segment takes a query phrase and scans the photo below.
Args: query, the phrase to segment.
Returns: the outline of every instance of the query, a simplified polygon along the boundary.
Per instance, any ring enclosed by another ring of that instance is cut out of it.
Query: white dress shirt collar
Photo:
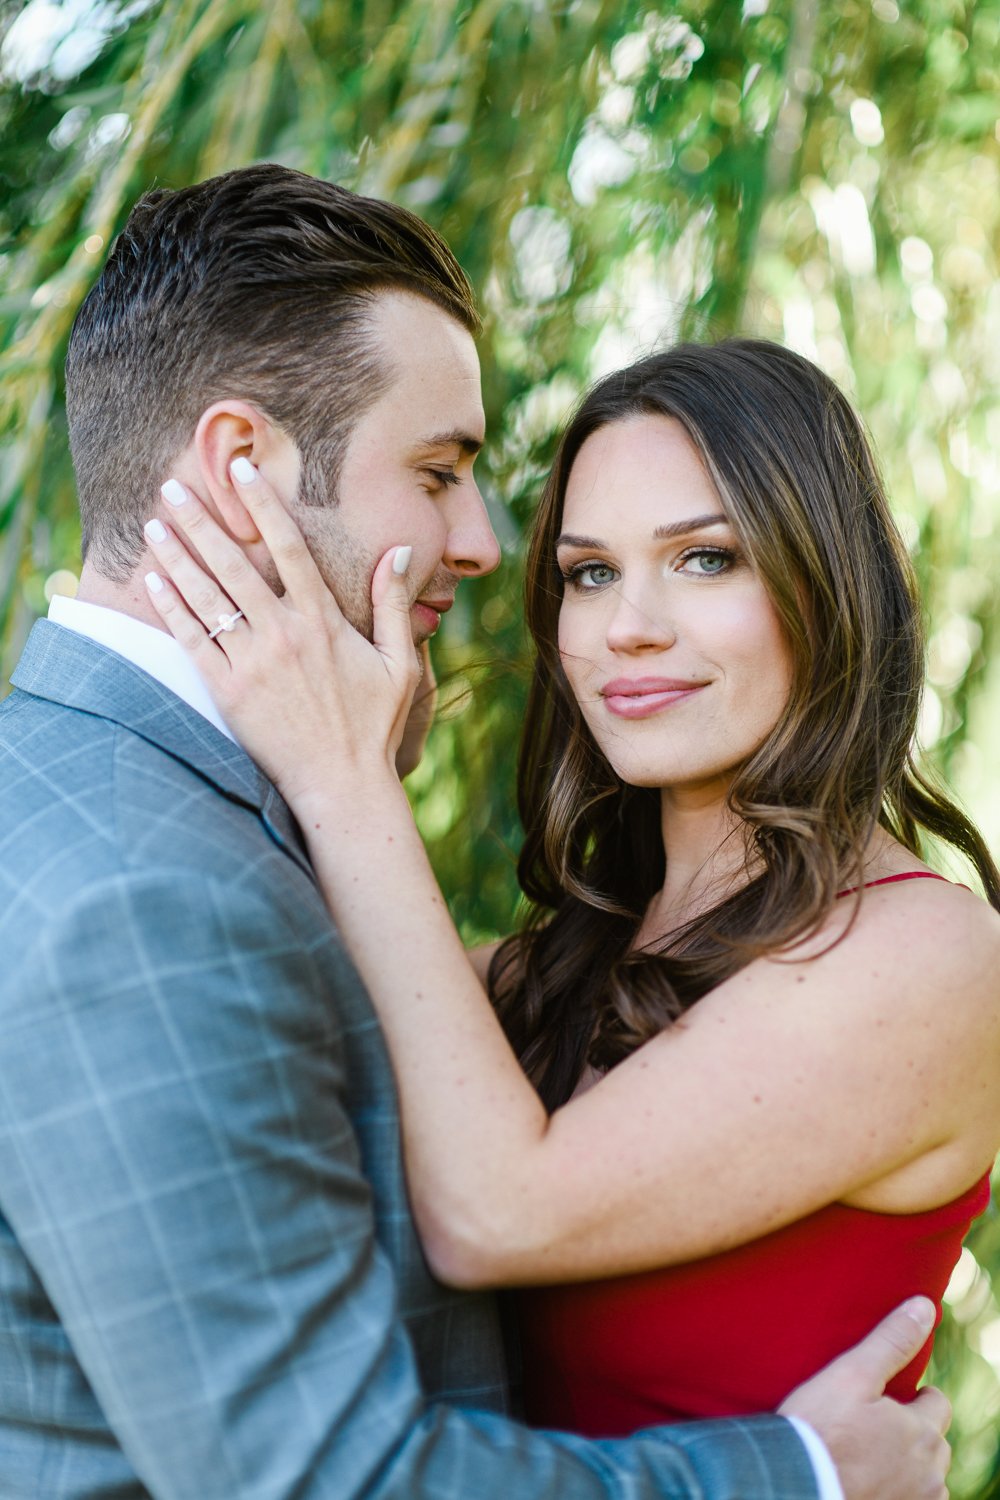
[[[170,634],[113,609],[57,595],[50,602],[48,618],[55,623],[91,639],[112,650],[151,676],[216,727],[219,731],[235,742],[235,737],[222,719],[202,679],[182,647]]]

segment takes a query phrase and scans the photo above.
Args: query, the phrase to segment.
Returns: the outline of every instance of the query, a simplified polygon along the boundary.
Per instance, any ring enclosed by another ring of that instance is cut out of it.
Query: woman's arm
[[[199,660],[226,716],[290,798],[302,826],[323,890],[381,1017],[400,1087],[408,1177],[417,1221],[431,1262],[442,1277],[461,1285],[555,1281],[627,1272],[699,1256],[746,1241],[847,1195],[864,1207],[868,1188],[883,1184],[877,1206],[903,1212],[946,1200],[985,1167],[999,1133],[996,1102],[998,926],[992,912],[960,890],[927,881],[869,891],[849,936],[814,960],[755,962],[704,998],[683,1021],[652,1041],[549,1119],[511,1052],[448,915],[391,764],[414,674],[406,591],[384,558],[375,577],[375,651],[320,600],[301,549],[283,539],[284,515],[261,487],[253,499],[255,518],[283,572],[285,599],[263,598],[195,508],[182,521],[249,621],[211,653],[203,629],[168,588],[155,598],[165,620]],[[189,597],[205,597],[205,578],[171,541],[155,549]]]
[[[378,1009],[390,1045],[402,1100],[408,1176],[421,1235],[438,1275],[463,1286],[555,1281],[634,1271],[704,1255],[747,1241],[841,1198],[875,1206],[865,1191],[893,1175],[895,1186],[876,1200],[883,1210],[907,1212],[948,1200],[985,1168],[997,1144],[995,974],[1000,951],[994,918],[965,892],[921,883],[869,891],[849,936],[816,959],[756,962],[702,999],[691,1013],[549,1118],[523,1077],[463,952],[399,794],[388,780],[347,802],[319,797],[305,808],[311,854],[334,914]]]

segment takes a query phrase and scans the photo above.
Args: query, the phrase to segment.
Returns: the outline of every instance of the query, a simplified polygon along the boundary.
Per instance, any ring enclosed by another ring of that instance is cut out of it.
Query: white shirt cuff
[[[834,1464],[824,1442],[810,1425],[801,1419],[790,1415],[787,1420],[792,1424],[802,1441],[812,1464],[819,1494],[819,1500],[845,1500],[844,1493]]]

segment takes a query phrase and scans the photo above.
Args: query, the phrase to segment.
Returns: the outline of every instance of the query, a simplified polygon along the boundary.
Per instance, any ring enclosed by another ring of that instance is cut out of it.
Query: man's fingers
[[[860,1394],[874,1399],[881,1395],[887,1383],[917,1356],[931,1336],[936,1315],[934,1304],[928,1298],[917,1297],[903,1304],[891,1313],[863,1340],[835,1361],[839,1377],[850,1379]]]
[[[910,1407],[911,1411],[933,1427],[943,1437],[948,1432],[952,1418],[952,1407],[947,1397],[936,1387],[928,1386],[920,1390]]]
[[[944,1435],[951,1417],[948,1403],[939,1391],[927,1387],[910,1404],[901,1404],[883,1394],[886,1383],[922,1352],[932,1331],[936,1310],[930,1300],[920,1297],[902,1305],[881,1322],[869,1336],[798,1388],[782,1404],[780,1414],[797,1416],[810,1423],[824,1441],[837,1469],[846,1496],[865,1500],[948,1500],[944,1479],[951,1459]]]

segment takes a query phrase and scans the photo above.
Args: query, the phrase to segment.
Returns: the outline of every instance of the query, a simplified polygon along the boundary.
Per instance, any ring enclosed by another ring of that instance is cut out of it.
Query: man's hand
[[[944,1437],[951,1420],[951,1408],[944,1394],[932,1387],[923,1389],[912,1404],[902,1405],[883,1395],[886,1383],[918,1354],[933,1327],[934,1307],[926,1298],[916,1298],[893,1311],[869,1336],[790,1394],[780,1409],[782,1415],[799,1417],[811,1425],[824,1441],[837,1468],[846,1500],[947,1500],[945,1478],[952,1456]]]
[[[417,650],[423,669],[421,679],[417,687],[407,719],[400,745],[396,755],[396,770],[401,780],[412,772],[419,763],[434,719],[437,706],[437,683],[429,648],[429,643],[425,641]]]

